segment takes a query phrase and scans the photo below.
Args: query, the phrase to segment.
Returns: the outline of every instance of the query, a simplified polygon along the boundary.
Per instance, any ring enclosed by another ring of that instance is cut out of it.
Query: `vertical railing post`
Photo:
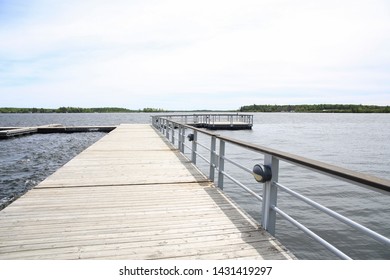
[[[263,192],[262,213],[261,224],[264,229],[268,231],[271,235],[275,236],[276,212],[271,207],[277,205],[277,187],[272,183],[278,181],[279,165],[279,160],[271,155],[265,154],[264,160],[264,164],[271,167],[272,176],[271,180],[264,183]]]
[[[209,177],[212,182],[214,181],[215,174],[216,156],[216,138],[217,137],[213,136],[211,138],[210,156],[210,166]]]
[[[175,125],[172,121],[171,123],[172,127],[171,128],[171,141],[172,145],[175,145]]]
[[[160,131],[161,131],[161,127],[160,118],[157,118],[156,126],[158,126],[156,128]]]
[[[167,123],[167,135],[166,136],[169,141],[170,139],[169,140],[170,137],[170,128],[171,130],[170,125],[170,121],[168,118]]]
[[[186,128],[184,127],[182,127],[182,133],[181,138],[182,136],[181,141],[181,151],[184,155],[185,149],[185,144],[184,146],[185,142],[185,134]]]
[[[169,122],[167,118],[165,123],[166,129],[165,133],[166,131],[166,137],[169,141]]]
[[[224,169],[224,165],[225,147],[225,142],[224,140],[220,140],[219,153],[218,173],[218,187],[223,190],[224,180],[224,173],[223,175]]]
[[[196,160],[197,144],[197,132],[195,129],[193,132],[192,150],[191,160],[193,164],[196,164]]]
[[[178,148],[181,153],[182,151],[182,127],[180,124],[178,127]]]

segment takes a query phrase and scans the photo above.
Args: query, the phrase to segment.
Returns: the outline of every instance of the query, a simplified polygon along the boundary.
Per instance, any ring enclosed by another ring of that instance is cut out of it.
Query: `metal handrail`
[[[340,250],[328,242],[300,223],[287,214],[276,206],[272,206],[273,210],[284,218],[284,219],[288,221],[316,241],[322,245],[331,252],[333,253],[341,259],[347,260],[351,260],[351,258]]]
[[[309,169],[311,169],[317,172],[344,180],[361,186],[370,188],[377,191],[381,191],[390,192],[390,180],[384,179],[354,171],[333,165],[319,161],[300,156],[285,152],[262,146],[213,133],[204,129],[195,127],[170,120],[173,123],[202,133],[209,136],[214,136],[219,139],[239,146],[250,150],[264,154],[268,154],[284,161]]]
[[[225,119],[232,124],[236,118],[236,121],[241,121],[248,124],[253,124],[253,115],[249,114],[227,113],[201,113],[199,114],[176,114],[164,115],[152,116],[155,117],[164,118],[181,123],[190,124],[202,124],[200,123],[209,124],[215,124],[217,117],[221,122],[221,117]],[[190,120],[192,117],[192,123]]]
[[[192,160],[196,165],[196,154],[210,165],[210,179],[214,181],[214,170],[218,171],[218,187],[223,188],[223,177],[227,178],[256,198],[263,202],[262,226],[272,234],[274,235],[275,214],[277,213],[282,217],[307,234],[341,259],[349,259],[351,258],[342,252],[284,212],[276,206],[276,196],[277,192],[271,190],[278,188],[313,207],[369,236],[380,243],[390,246],[390,239],[375,232],[343,216],[338,213],[315,202],[291,190],[277,182],[279,169],[279,160],[287,162],[354,184],[387,194],[390,194],[390,180],[383,179],[349,170],[325,163],[284,152],[276,150],[216,134],[206,130],[181,123],[159,116],[153,116],[153,124],[162,131],[164,135],[169,136],[169,128],[175,135],[174,127],[180,127],[178,139],[184,139],[185,129],[190,129],[195,133],[199,132],[219,140],[221,149],[219,155],[215,150],[215,146],[210,148],[200,143],[196,138],[192,145],[192,148],[179,141],[179,145],[185,146],[192,150],[193,156]],[[224,150],[225,142],[265,155],[265,163],[273,168],[274,177],[272,182],[265,183],[263,190],[263,196],[260,196],[229,174],[224,171],[224,163],[225,160],[247,172],[251,173],[251,170],[232,160],[227,158]],[[196,151],[197,144],[210,151],[210,161]],[[156,117],[160,120],[156,122]],[[180,150],[183,154],[185,150]]]
[[[298,193],[276,182],[273,182],[276,186],[286,192],[304,202],[314,207],[330,216],[335,218],[340,221],[370,236],[376,240],[390,247],[390,239],[387,238],[379,234],[374,231],[367,228],[336,212]]]
[[[222,172],[224,176],[225,176],[235,183],[247,192],[260,201],[263,201],[263,197],[260,196],[243,184],[233,177],[227,173],[223,171]]]

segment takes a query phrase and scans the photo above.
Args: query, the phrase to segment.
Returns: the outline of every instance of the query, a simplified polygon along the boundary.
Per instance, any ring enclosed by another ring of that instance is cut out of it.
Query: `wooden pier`
[[[81,153],[33,189],[0,212],[0,259],[167,259],[294,259],[293,255],[288,251],[273,237],[262,229],[233,202],[218,189],[193,165],[168,143],[149,125],[121,125]]]

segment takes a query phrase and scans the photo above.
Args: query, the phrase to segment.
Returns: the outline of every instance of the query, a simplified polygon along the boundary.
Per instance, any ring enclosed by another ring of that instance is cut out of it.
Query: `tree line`
[[[390,113],[390,106],[363,105],[343,104],[328,104],[306,105],[258,105],[254,104],[240,107],[238,110],[231,110],[231,112],[295,112],[318,113]],[[131,113],[142,112],[146,113],[167,112],[171,112],[160,108],[146,108],[134,110],[124,108],[114,107],[85,108],[75,107],[60,107],[56,109],[38,108],[26,108],[2,107],[0,109],[0,113]],[[207,112],[211,110],[203,110]],[[196,111],[201,113],[201,110]]]
[[[22,108],[8,107],[0,108],[0,113],[123,113],[146,112],[166,112],[162,109],[152,108],[147,108],[135,110],[125,109],[127,108],[109,107],[91,108],[69,107],[60,107],[56,109],[38,108]]]
[[[318,113],[390,113],[390,106],[363,105],[345,104],[328,104],[306,105],[258,105],[254,104],[240,107],[239,111],[242,112],[295,112]]]

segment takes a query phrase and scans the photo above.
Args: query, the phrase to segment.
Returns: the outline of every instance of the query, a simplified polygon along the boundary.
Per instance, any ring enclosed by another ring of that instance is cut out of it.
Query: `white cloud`
[[[65,94],[70,98],[48,98],[54,107],[67,100],[87,106],[92,103],[102,106],[122,104],[122,100],[134,96],[141,107],[146,107],[158,100],[170,107],[174,104],[179,109],[214,107],[236,108],[244,102],[263,102],[262,94],[273,92],[279,104],[299,100],[305,103],[323,100],[314,93],[326,91],[330,94],[344,94],[345,98],[333,98],[348,103],[362,103],[363,96],[351,97],[346,91],[364,91],[370,94],[378,93],[375,103],[382,104],[389,103],[390,87],[389,75],[390,59],[388,52],[390,45],[390,31],[389,6],[385,1],[351,0],[291,1],[207,1],[203,0],[195,1],[54,1],[42,0],[31,3],[23,16],[7,21],[6,28],[0,26],[0,59],[0,95],[5,96],[17,92],[29,96],[35,94],[48,96],[54,92]],[[8,96],[0,101],[0,106],[24,104]],[[195,100],[199,97],[212,96],[207,106]],[[181,92],[187,95],[185,99],[178,98]],[[197,94],[188,102],[190,94]]]

